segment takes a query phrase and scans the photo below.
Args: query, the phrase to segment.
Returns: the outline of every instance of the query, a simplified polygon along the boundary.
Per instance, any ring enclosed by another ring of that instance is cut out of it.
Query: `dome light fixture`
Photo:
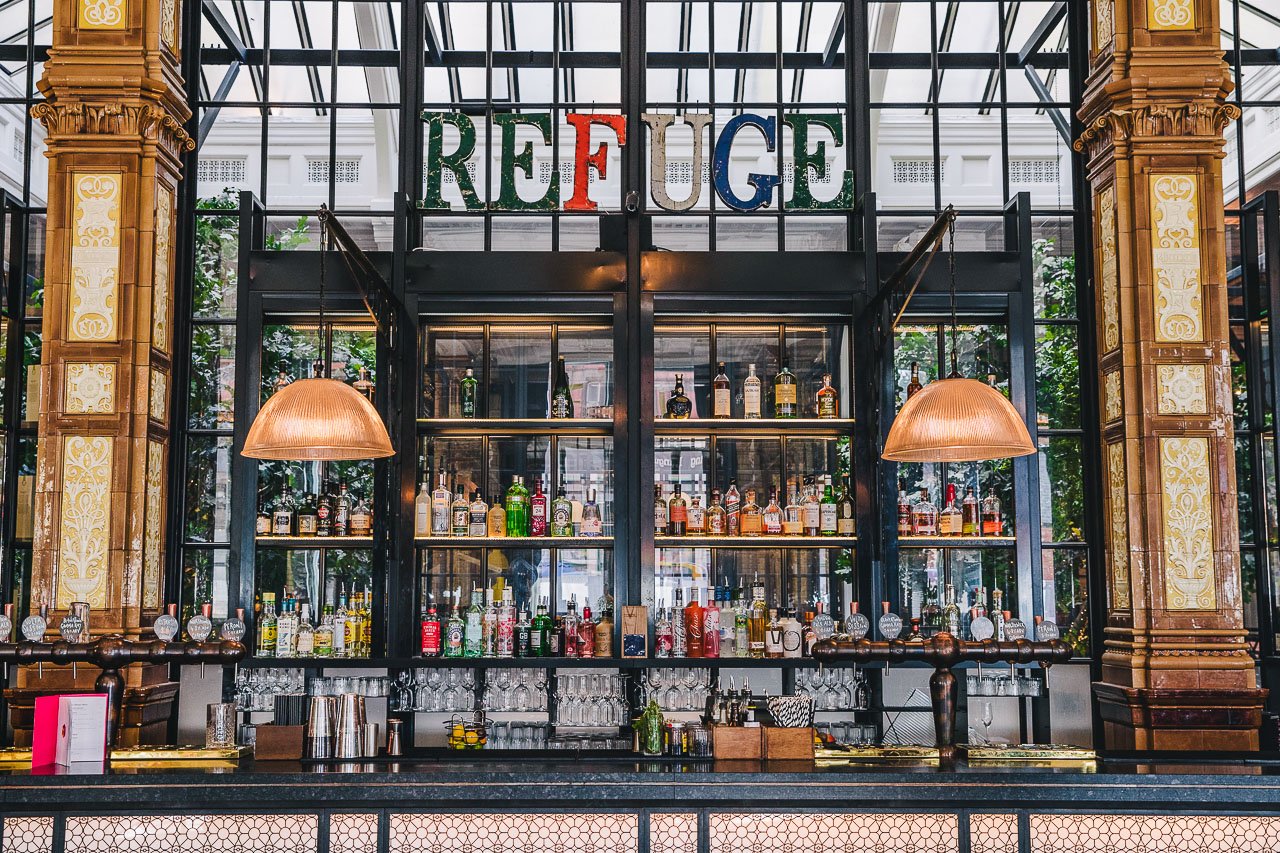
[[[249,428],[242,454],[247,457],[264,460],[303,461],[341,461],[383,458],[395,455],[387,429],[373,404],[350,385],[327,377],[325,359],[317,358],[313,377],[295,380],[276,391],[260,409]],[[325,258],[330,241],[327,212],[322,209],[321,225],[319,333],[323,347],[326,271]]]
[[[1007,398],[992,386],[977,380],[961,377],[957,369],[956,339],[958,322],[956,318],[954,224],[953,218],[949,225],[949,248],[951,319],[951,371],[947,378],[930,383],[909,398],[891,425],[882,454],[883,459],[900,462],[970,462],[1029,455],[1037,452],[1022,417]]]

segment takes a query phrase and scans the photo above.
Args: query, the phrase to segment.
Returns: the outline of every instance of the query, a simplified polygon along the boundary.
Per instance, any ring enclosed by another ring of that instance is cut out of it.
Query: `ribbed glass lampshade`
[[[243,452],[246,457],[270,460],[352,460],[388,457],[394,454],[386,428],[374,406],[352,387],[336,380],[325,378],[299,379],[283,387],[267,400],[250,426]]]
[[[932,382],[908,399],[892,424],[882,455],[884,459],[902,462],[964,462],[1029,455],[1036,452],[1023,420],[1009,400],[993,387],[977,380],[964,378],[948,378]]]

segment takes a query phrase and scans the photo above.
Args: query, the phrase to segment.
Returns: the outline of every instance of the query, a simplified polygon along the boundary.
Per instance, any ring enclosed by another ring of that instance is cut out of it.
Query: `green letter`
[[[492,115],[492,121],[501,128],[501,150],[500,193],[497,202],[490,205],[493,209],[505,211],[554,210],[559,207],[559,180],[558,169],[553,166],[549,188],[539,200],[526,201],[519,196],[515,186],[515,169],[519,168],[529,178],[533,178],[533,147],[530,141],[525,142],[519,154],[515,151],[517,125],[526,125],[540,129],[543,145],[551,145],[550,113],[519,114],[515,113],[501,113]]]
[[[471,119],[463,113],[455,112],[451,113],[425,112],[422,117],[427,126],[426,186],[423,208],[429,210],[451,210],[451,205],[443,199],[441,189],[443,172],[446,168],[453,174],[467,210],[483,210],[484,206],[477,197],[472,180],[466,169],[466,161],[473,155],[476,139],[475,127]],[[453,125],[460,134],[458,148],[451,154],[446,156],[443,152],[443,128],[445,124]]]
[[[810,187],[810,170],[820,176],[826,169],[826,141],[819,141],[813,154],[808,151],[808,131],[810,125],[819,125],[827,128],[832,134],[835,147],[840,148],[843,144],[842,117],[838,114],[815,114],[795,113],[784,115],[783,120],[793,131],[793,152],[794,182],[792,199],[786,205],[789,209],[812,210],[846,210],[852,208],[854,195],[853,175],[851,170],[844,170],[841,191],[830,201],[818,201],[813,198]]]

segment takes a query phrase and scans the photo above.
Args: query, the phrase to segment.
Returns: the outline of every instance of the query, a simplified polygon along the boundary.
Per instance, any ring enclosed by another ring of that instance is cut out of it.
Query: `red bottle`
[[[591,618],[591,611],[589,607],[584,605],[582,612],[582,617],[578,625],[578,633],[579,639],[578,648],[580,657],[586,658],[594,656],[594,631],[595,625]]]
[[[544,493],[541,479],[537,479],[536,483],[535,492],[530,501],[530,536],[547,536],[547,516],[548,503]]]
[[[714,598],[709,596],[708,604],[703,610],[703,623],[704,627],[703,642],[703,656],[709,658],[718,658],[720,654],[720,620],[721,612]]]
[[[439,656],[441,652],[441,630],[436,608],[431,605],[421,623],[421,652],[424,657],[432,657]]]
[[[699,602],[701,591],[694,588],[690,602],[684,609],[684,613],[686,640],[686,656],[690,658],[701,658],[704,654],[704,610]]]

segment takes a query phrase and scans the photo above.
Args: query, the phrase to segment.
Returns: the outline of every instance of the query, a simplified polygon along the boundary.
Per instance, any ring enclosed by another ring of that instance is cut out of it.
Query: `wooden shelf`
[[[757,537],[737,536],[665,536],[654,536],[655,547],[671,549],[678,548],[766,549],[773,548],[838,548],[843,549],[857,547],[857,537],[825,536],[761,536]]]
[[[326,537],[312,536],[256,536],[255,541],[259,547],[288,549],[349,548],[368,548],[372,546],[372,537],[361,536]]]
[[[654,423],[655,436],[697,435],[753,436],[774,437],[783,434],[791,436],[837,437],[851,435],[855,427],[855,421],[851,419],[785,418],[736,419],[719,419],[707,418],[680,420],[657,418]]]
[[[475,537],[430,536],[416,538],[415,542],[419,547],[432,548],[514,548],[555,548],[559,549],[580,548],[612,549],[614,541],[612,537]]]
[[[469,435],[576,435],[607,436],[612,434],[614,422],[610,419],[585,418],[563,419],[474,419],[452,418],[422,418],[417,421],[419,433],[430,434]]]

